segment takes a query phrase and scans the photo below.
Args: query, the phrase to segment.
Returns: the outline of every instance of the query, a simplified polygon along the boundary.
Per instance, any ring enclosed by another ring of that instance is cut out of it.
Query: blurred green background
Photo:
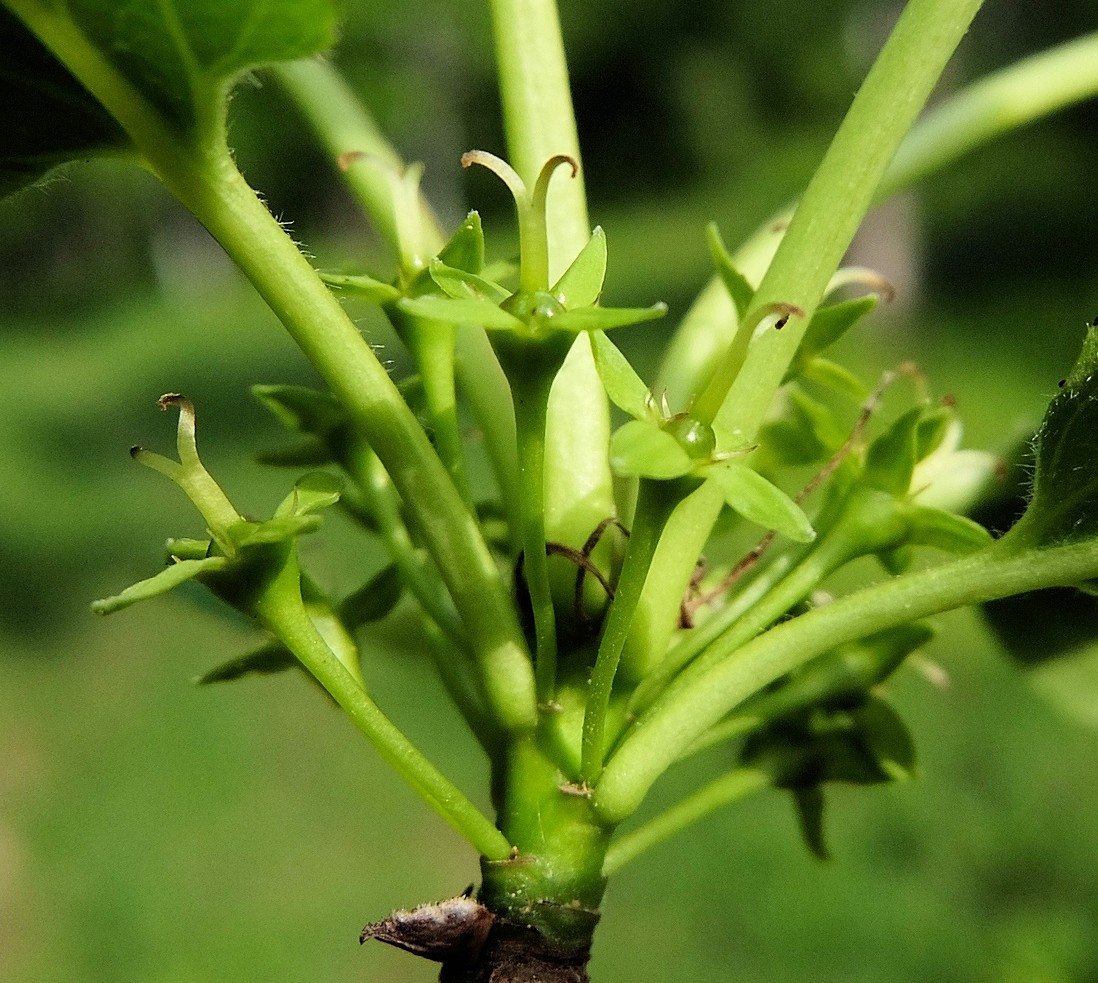
[[[197,402],[203,457],[243,510],[267,515],[293,478],[252,463],[280,435],[247,393],[252,382],[315,381],[275,322],[206,237],[145,175],[115,163],[76,165],[0,206],[0,965],[0,978],[13,981],[432,980],[433,967],[392,950],[354,944],[362,924],[397,907],[456,894],[478,875],[472,852],[389,773],[350,725],[295,674],[198,691],[192,677],[250,644],[248,629],[194,592],[95,621],[86,604],[156,570],[166,536],[198,534],[197,518],[170,484],[127,460],[131,443],[170,449],[172,424],[153,410],[159,393],[180,390]],[[1098,969],[1098,734],[1078,721],[1098,687],[1098,669],[1025,677],[1008,665],[974,613],[949,617],[930,653],[952,680],[944,691],[906,669],[892,688],[919,741],[923,778],[901,788],[841,790],[831,798],[831,864],[817,864],[800,845],[788,801],[773,793],[728,810],[628,867],[610,887],[592,969],[598,983],[621,981],[1094,983]],[[708,273],[703,225],[714,218],[733,244],[803,186],[898,8],[875,0],[701,0],[691,5],[639,0],[561,0],[594,220],[608,229],[611,259],[608,302],[670,302],[672,319],[637,337],[633,354],[644,367]],[[932,392],[956,396],[971,445],[1005,450],[1034,426],[1098,307],[1098,106],[1071,110],[989,147],[873,216],[853,252],[897,283],[900,298],[863,327],[846,352],[867,376],[913,357],[929,375]],[[462,173],[456,159],[471,146],[503,151],[484,4],[352,2],[338,57],[406,156],[427,162],[426,186],[449,223],[478,206],[496,243],[511,242],[506,198],[488,176]],[[323,265],[387,269],[377,243],[289,108],[260,79],[235,96],[232,131],[244,172]],[[466,789],[483,790],[485,763],[444,701],[401,610],[364,638],[368,677],[382,704]],[[991,0],[943,81],[943,93],[1018,57],[1098,26],[1091,0]],[[336,519],[305,547],[311,570],[337,593],[358,585],[382,560]],[[670,774],[655,799],[695,785],[712,758]]]

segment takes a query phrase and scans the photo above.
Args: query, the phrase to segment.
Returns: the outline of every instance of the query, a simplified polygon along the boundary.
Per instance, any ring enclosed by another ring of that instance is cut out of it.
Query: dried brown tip
[[[360,935],[360,944],[375,939],[421,957],[440,962],[475,959],[482,948],[495,919],[490,910],[471,897],[464,894],[440,902],[421,905],[410,911],[402,910],[394,911],[388,918],[365,926]]]
[[[157,401],[157,406],[161,411],[165,411],[172,407],[184,402],[184,397],[178,393],[168,393],[159,397]]]
[[[561,163],[566,163],[570,166],[571,172],[571,177],[574,178],[579,174],[579,163],[575,158],[567,154],[561,154],[552,156],[545,164],[543,170],[555,170]]]

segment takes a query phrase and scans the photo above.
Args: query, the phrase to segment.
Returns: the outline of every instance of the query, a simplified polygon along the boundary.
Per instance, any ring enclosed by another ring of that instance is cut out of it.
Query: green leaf
[[[915,770],[915,749],[906,725],[886,702],[874,696],[866,696],[850,709],[811,709],[792,722],[780,722],[751,735],[744,744],[742,759],[745,764],[767,766],[774,775],[775,785],[792,791],[802,831],[809,849],[819,857],[826,858],[822,824],[825,782],[837,782],[861,785],[873,785],[911,778]]]
[[[569,309],[587,307],[596,304],[601,294],[607,265],[607,251],[605,235],[601,227],[596,227],[588,241],[569,267],[551,290],[554,296]]]
[[[877,295],[868,295],[821,308],[814,314],[806,330],[795,357],[786,373],[785,381],[797,377],[818,354],[837,341],[858,321],[877,306],[878,300]]]
[[[172,130],[201,140],[222,137],[226,99],[231,83],[247,70],[268,63],[305,57],[329,47],[334,41],[337,13],[335,0],[125,0],[69,0],[62,6],[54,0],[7,0],[8,5],[50,43],[54,33],[82,38],[132,90],[133,94],[151,105]],[[84,79],[94,89],[96,79]],[[94,65],[88,72],[103,71]]]
[[[0,134],[0,198],[35,180],[54,166],[70,160],[118,150],[130,146],[128,137],[111,116],[15,16],[0,4],[0,109],[0,117],[4,122]]]
[[[806,363],[800,371],[800,379],[811,381],[858,404],[863,403],[869,395],[869,390],[857,376],[843,366],[828,359],[816,357]]]
[[[993,537],[982,525],[968,518],[936,508],[920,506],[911,506],[904,512],[910,523],[911,532],[910,543],[918,545],[923,545],[953,553],[965,554],[983,548],[993,543]]]
[[[726,248],[715,223],[710,223],[707,227],[707,242],[719,275],[729,293],[737,313],[737,318],[742,319],[749,308],[755,292],[754,288],[735,267],[733,261]]]
[[[908,493],[917,458],[918,442],[918,429],[925,410],[917,406],[899,417],[888,430],[874,441],[868,449],[863,473],[865,484],[897,496],[903,496]]]
[[[241,521],[230,527],[228,531],[233,544],[236,548],[242,550],[292,541],[297,536],[313,532],[321,525],[319,517],[312,515],[285,515],[261,522]]]
[[[886,701],[871,695],[853,714],[857,733],[874,763],[888,780],[897,781],[907,780],[915,776],[916,758],[914,744],[907,726],[892,707]]]
[[[743,517],[767,529],[776,531],[797,542],[811,542],[815,537],[815,532],[803,511],[782,491],[751,468],[731,462],[726,462],[709,470],[706,475],[717,484],[730,508]]]
[[[826,846],[823,821],[825,804],[824,791],[819,785],[793,788],[793,796],[802,835],[810,852],[820,860],[830,860],[830,854]]]
[[[209,538],[203,540],[188,538],[170,538],[166,544],[166,551],[172,561],[195,559],[204,559],[210,556],[213,543]]]
[[[299,662],[287,648],[277,641],[272,641],[252,651],[227,661],[208,671],[194,681],[199,685],[207,685],[212,683],[233,681],[251,674],[273,674],[299,666]]]
[[[456,300],[477,299],[488,301],[495,305],[499,304],[510,296],[510,291],[483,277],[459,268],[449,266],[440,260],[434,260],[430,266],[430,278],[447,296]]]
[[[944,406],[933,410],[924,411],[916,429],[916,461],[922,461],[940,447],[949,435],[956,420],[956,412],[951,406]]]
[[[324,471],[315,471],[302,476],[296,483],[292,491],[280,505],[275,513],[276,518],[295,516],[305,516],[335,504],[340,498],[343,482],[336,476]]]
[[[215,573],[225,570],[231,562],[224,556],[214,556],[201,559],[187,559],[176,562],[167,567],[155,576],[136,583],[117,595],[93,602],[91,606],[93,612],[99,614],[109,614],[143,600],[158,596],[171,590],[183,583],[206,573]]]
[[[256,458],[259,463],[277,467],[301,468],[306,467],[313,468],[332,463],[333,457],[328,447],[318,439],[309,437],[297,443],[262,452]]]
[[[1029,669],[1049,662],[1070,661],[1078,656],[1087,657],[1087,653],[1098,646],[1095,630],[1098,619],[1098,597],[1072,588],[1048,588],[990,602],[982,606],[982,612],[1003,647],[1014,662],[1024,668]],[[1098,687],[1084,695],[1098,706]]]
[[[486,299],[454,299],[447,297],[425,296],[416,298],[404,298],[396,305],[407,313],[427,319],[458,325],[478,325],[488,330],[523,331],[524,323]]]
[[[1035,467],[1032,499],[1025,514],[1011,534],[1040,545],[1077,541],[1098,536],[1098,328],[1090,326],[1078,361],[1049,406],[1035,442]]]
[[[690,473],[696,465],[676,439],[653,422],[634,420],[627,423],[613,434],[610,445],[610,464],[615,473],[622,476],[634,476],[664,479],[680,477]]]
[[[768,453],[775,455],[781,464],[795,466],[816,464],[828,460],[847,439],[847,435],[830,409],[818,401],[813,399],[795,385],[787,390],[787,399],[780,418],[766,424],[760,434],[760,442]]]
[[[591,332],[590,336],[597,371],[609,398],[615,405],[636,419],[642,420],[648,417],[649,389],[614,343],[602,332]]]
[[[474,274],[481,274],[484,264],[485,249],[483,232],[479,214],[472,210],[437,256],[440,262],[446,266]]]
[[[555,315],[548,321],[555,329],[577,333],[584,331],[607,331],[615,328],[633,325],[663,317],[668,311],[666,304],[658,303],[646,308],[608,308],[593,306],[571,309]]]
[[[340,618],[349,629],[377,621],[386,616],[396,605],[402,596],[403,584],[397,567],[391,564],[382,569],[363,586],[349,595],[340,603],[338,611]]]
[[[349,275],[321,273],[321,279],[330,287],[348,292],[374,303],[381,305],[393,302],[402,296],[401,291],[391,284],[378,280],[367,275]]]
[[[317,436],[322,439],[347,423],[347,416],[343,407],[333,395],[301,386],[287,385],[254,385],[251,392],[288,429]]]

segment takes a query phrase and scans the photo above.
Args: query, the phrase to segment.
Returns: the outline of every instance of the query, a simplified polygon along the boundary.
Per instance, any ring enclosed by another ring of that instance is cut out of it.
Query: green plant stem
[[[456,370],[462,382],[463,391],[485,442],[485,447],[496,478],[513,543],[518,547],[521,542],[521,494],[518,470],[515,413],[509,384],[485,331],[477,326],[463,325],[458,328],[455,352]]]
[[[606,751],[607,718],[614,681],[628,634],[660,536],[669,516],[680,499],[681,489],[678,483],[642,479],[636,505],[634,521],[614,597],[607,616],[592,673],[582,732],[581,777],[590,785],[598,780]]]
[[[422,538],[434,557],[480,661],[490,707],[504,729],[525,729],[535,725],[536,709],[532,669],[508,593],[476,523],[424,433],[370,347],[304,257],[226,158],[213,175],[208,168],[191,169],[176,162],[161,178],[214,235],[268,303],[351,416],[385,466]]]
[[[492,18],[508,151],[512,164],[529,188],[535,188],[542,167],[550,158],[564,153],[580,164],[581,156],[555,0],[491,0]],[[605,450],[610,426],[609,404],[594,365],[589,339],[580,336],[559,373],[550,396],[546,427],[546,535],[555,542],[578,548],[597,525],[613,513],[614,481]],[[546,195],[546,221],[549,249],[549,282],[555,284],[591,236],[582,166],[574,178],[565,171],[554,174]]]
[[[436,219],[422,195],[411,196],[401,184],[406,166],[339,72],[328,62],[315,58],[271,66],[269,71],[313,129],[322,146],[338,161],[345,180],[361,207],[391,248],[400,256],[409,276],[442,248],[443,238]],[[457,416],[453,327],[409,316],[395,319],[422,375],[436,447],[462,497],[471,502],[465,471],[464,453]],[[415,211],[402,221],[401,209]]]
[[[528,188],[534,188],[544,163],[556,155],[568,155],[579,165],[581,160],[565,56],[555,0],[492,0],[491,7],[501,96],[510,159]],[[581,336],[558,374],[548,406],[546,433],[547,458],[545,500],[549,508],[545,530],[551,540],[578,548],[599,523],[613,513],[613,480],[606,451],[610,422],[609,405],[596,372],[588,339]],[[590,238],[582,165],[574,178],[565,169],[558,169],[548,187],[546,203],[549,284],[557,281]],[[567,449],[567,458],[557,457],[559,451]]]
[[[1087,543],[1037,549],[1010,549],[998,544],[964,558],[868,587],[777,626],[726,656],[715,666],[657,702],[642,723],[626,734],[607,764],[595,793],[595,807],[605,822],[620,822],[634,811],[653,782],[699,738],[748,697],[809,660],[841,644],[952,609],[1041,588],[1075,584],[1098,575],[1098,549]]]
[[[256,612],[261,622],[302,662],[346,712],[384,758],[438,814],[487,858],[500,861],[510,855],[511,843],[467,798],[453,783],[437,770],[380,710],[346,668],[334,655],[317,630],[301,601],[297,563],[290,562],[284,567],[275,581],[264,590],[256,604]]]
[[[974,83],[927,113],[905,139],[888,169],[876,195],[878,201],[914,185],[980,146],[1004,134],[1071,105],[1098,96],[1098,31],[1054,47],[1021,60]]]
[[[404,330],[404,339],[413,357],[422,380],[430,425],[434,435],[434,445],[458,491],[469,507],[473,504],[466,474],[465,451],[459,425],[455,379],[455,366],[456,327],[450,324],[407,315],[399,319]]]
[[[681,502],[668,521],[662,534],[630,633],[626,651],[646,652],[652,661],[650,668],[656,668],[668,652],[672,637],[678,627],[682,602],[718,516],[727,503],[715,482],[707,482]]]
[[[719,639],[721,653],[737,648],[780,619],[821,584],[828,575],[851,558],[852,550],[845,538],[827,536],[815,545],[792,570],[747,608],[731,604],[729,616],[722,613],[698,629],[664,660],[639,686],[630,705],[630,711],[635,714],[643,711],[668,686],[675,687],[711,667],[720,656],[705,649]]]
[[[347,161],[346,155],[361,155],[341,168],[344,177],[359,204],[397,256],[403,254],[392,175],[403,173],[407,167],[337,70],[327,61],[312,59],[273,66],[269,69],[314,131],[321,144],[335,161]],[[519,513],[513,413],[510,407],[510,390],[483,329],[465,325],[458,330],[454,350],[454,372],[441,363],[423,374],[437,434],[446,436],[439,449],[452,474],[460,472],[462,458],[451,445],[460,443],[454,406],[453,378],[455,373],[482,432],[516,541],[519,535]],[[423,256],[436,256],[445,240],[427,201],[419,194],[416,227],[421,235],[411,247]],[[416,357],[434,364],[431,350]]]
[[[19,3],[11,7],[124,127],[150,168],[214,236],[262,296],[342,403],[387,467],[436,563],[473,641],[491,711],[504,729],[532,729],[537,718],[533,671],[509,595],[475,519],[464,503],[411,411],[363,337],[289,237],[237,171],[219,132],[217,141],[194,145],[174,130],[84,37],[64,9]]]
[[[581,161],[565,55],[555,0],[492,0],[491,5],[500,88],[510,161],[528,188],[533,189],[544,164],[553,156],[564,154]],[[582,169],[573,179],[558,175],[549,188],[546,213],[549,248],[549,282],[555,282],[587,241],[590,234]]]
[[[875,205],[946,168],[966,154],[1003,135],[1068,106],[1098,96],[1098,32],[1065,43],[1019,61],[964,88],[925,114],[903,140],[874,195]],[[734,308],[719,277],[712,278],[690,307],[664,356],[656,388],[666,389],[673,405],[685,405],[712,374],[714,363],[731,341],[737,326]],[[734,256],[736,268],[750,281],[757,284],[771,261],[795,207],[790,205],[768,218]]]
[[[424,553],[416,547],[402,518],[400,498],[381,462],[372,450],[366,447],[344,461],[356,483],[362,488],[388,554],[396,565],[404,583],[428,616],[445,634],[453,645],[461,649],[469,647],[466,634],[437,571]]]
[[[888,166],[983,0],[909,0],[812,178],[744,319],[750,322],[753,313],[775,303],[790,303],[805,311],[805,317],[792,319],[783,332],[763,332],[752,346],[741,373],[728,379],[719,367],[698,401],[707,412],[720,405],[714,416],[745,445],[752,441],[803,335],[805,329],[874,197]]]
[[[774,558],[766,568],[725,602],[723,606],[689,632],[682,635],[668,653],[666,670],[662,663],[657,670],[667,679],[690,662],[707,646],[767,596],[798,562],[798,554],[789,550]],[[648,688],[648,678],[638,689],[635,710],[641,705],[642,689]],[[654,695],[656,689],[647,691]]]
[[[882,183],[882,175],[982,0],[911,0],[867,77],[783,235],[774,230],[785,227],[788,211],[768,220],[734,257],[736,267],[752,282],[763,277],[744,321],[765,305],[777,302],[793,303],[805,312],[805,318],[792,318],[782,331],[763,331],[750,346],[742,367],[733,343],[738,325],[732,301],[716,276],[693,304],[669,349],[660,378],[673,397],[685,403],[697,392],[703,418],[713,412],[717,425],[739,446],[750,446],[816,307],[866,211],[885,191],[894,192],[900,185]],[[674,625],[679,601],[693,573],[694,563],[724,504],[719,495],[704,488],[682,506],[657,554],[661,583],[641,600],[653,625]],[[929,156],[936,143],[931,139],[919,151]],[[935,158],[939,166],[947,162],[944,155]],[[718,357],[718,345],[727,351]]]
[[[552,700],[556,682],[557,654],[556,618],[548,572],[544,506],[546,409],[554,371],[540,372],[536,370],[527,375],[514,398],[521,498],[523,569],[534,619],[536,644],[535,671],[539,703],[546,704]]]
[[[606,882],[602,870],[611,833],[595,818],[589,798],[566,787],[560,771],[539,741],[526,734],[512,743],[496,777],[500,826],[519,851],[511,861],[481,861],[484,878],[478,897],[498,915],[537,928],[550,945],[562,948],[589,946]]]
[[[740,767],[722,775],[642,826],[614,841],[607,852],[603,872],[608,878],[647,850],[671,838],[699,820],[723,807],[769,787],[773,779],[771,774],[762,769]]]

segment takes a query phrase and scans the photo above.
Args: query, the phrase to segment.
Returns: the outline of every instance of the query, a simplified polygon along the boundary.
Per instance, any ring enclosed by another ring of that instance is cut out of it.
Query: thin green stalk
[[[436,449],[459,493],[469,507],[473,503],[466,473],[465,450],[459,424],[455,378],[456,327],[452,325],[408,315],[400,318],[404,333],[404,339],[413,356],[422,381],[427,411]]]
[[[1098,32],[1057,46],[1006,67],[966,87],[926,113],[903,140],[874,196],[875,205],[940,171],[986,143],[1070,105],[1098,96]],[[719,277],[714,276],[691,305],[664,355],[656,389],[666,390],[673,405],[686,405],[712,374],[712,368],[735,334],[737,321],[732,303]],[[769,217],[734,254],[735,268],[752,283],[757,285],[772,260],[794,210],[792,205]]]
[[[1098,96],[1098,31],[1023,59],[978,81],[927,113],[904,140],[883,179],[875,198],[879,201],[915,184],[952,163],[960,157],[1002,135],[1073,104]]]
[[[437,571],[423,551],[416,548],[402,517],[400,498],[381,462],[373,451],[367,448],[343,463],[351,470],[351,475],[364,492],[386,551],[397,567],[404,583],[428,616],[445,634],[452,644],[463,649],[469,647],[466,633]]]
[[[606,765],[595,793],[595,807],[605,822],[622,822],[635,810],[654,781],[696,741],[744,700],[784,675],[834,647],[901,625],[952,609],[1046,587],[1076,584],[1098,575],[1098,550],[1092,542],[1044,548],[1010,549],[1000,544],[957,560],[868,587],[777,626],[735,650],[735,658],[723,658],[710,670],[656,703],[643,722],[628,732]]]
[[[732,346],[738,323],[728,293],[715,277],[693,304],[669,349],[660,378],[674,397],[687,402],[701,388],[698,403],[739,446],[751,444],[826,286],[870,205],[902,185],[881,182],[891,159],[982,0],[911,0],[862,86],[783,235],[775,234],[776,219],[769,219],[733,259],[750,281],[763,277],[747,315],[777,301],[794,304],[805,312],[805,318],[792,318],[782,331],[767,331],[756,338],[742,364],[734,353],[725,354],[726,366],[712,371],[719,339]],[[703,488],[685,503],[659,552],[662,583],[658,592],[646,592],[643,602],[653,624],[673,624],[679,600],[691,577],[695,559],[723,507],[720,496]],[[933,139],[922,145],[920,154],[931,155],[936,144]],[[935,158],[940,166],[948,161],[943,154]],[[907,176],[916,175],[908,164]]]
[[[63,9],[18,3],[12,8],[127,131],[149,167],[214,236],[262,296],[343,405],[384,462],[435,559],[475,647],[491,709],[503,728],[524,730],[536,726],[536,700],[532,667],[507,589],[470,511],[466,508],[424,432],[366,341],[296,246],[239,174],[223,141],[223,129],[206,130],[201,143],[187,143],[89,42]]]
[[[655,670],[669,651],[672,638],[678,628],[682,602],[718,516],[726,503],[723,495],[714,482],[707,482],[680,503],[668,521],[661,537],[632,627],[627,645],[627,652],[639,651],[647,654],[649,668]]]
[[[538,699],[543,705],[551,702],[556,683],[557,651],[556,618],[548,571],[544,505],[546,408],[553,374],[544,375],[535,371],[528,374],[514,400],[521,498],[523,569],[534,619],[536,644],[535,669]]]
[[[497,481],[512,540],[517,546],[521,541],[521,495],[518,471],[516,425],[510,386],[485,331],[475,326],[463,325],[458,328],[455,353],[457,373],[462,383],[462,388],[485,444],[485,448]]]
[[[752,346],[742,371],[732,379],[718,370],[699,398],[700,407],[721,406],[715,418],[746,444],[752,440],[795,353],[808,322],[872,202],[891,159],[928,98],[946,64],[983,0],[910,0],[866,78],[802,198],[744,319],[774,303],[790,303],[804,311],[805,317],[792,319],[783,332],[763,332]]]
[[[614,841],[608,849],[603,869],[604,876],[611,876],[644,852],[676,835],[694,823],[723,807],[769,787],[773,779],[766,770],[741,767],[722,775],[642,826]]]
[[[176,167],[161,177],[216,238],[245,273],[337,396],[385,465],[420,535],[437,563],[480,662],[490,704],[501,725],[508,729],[532,728],[537,717],[533,673],[508,592],[476,523],[426,436],[373,351],[310,265],[226,158],[215,175]]]
[[[507,839],[450,780],[437,770],[382,712],[324,642],[301,601],[296,564],[290,564],[259,599],[256,610],[260,620],[309,670],[347,713],[383,757],[436,812],[487,858],[500,861],[510,855],[511,846]]]
[[[437,255],[445,239],[426,200],[419,194],[414,203],[418,212],[415,221],[399,222],[393,176],[405,173],[406,165],[338,71],[327,60],[313,59],[272,66],[269,70],[294,103],[332,159],[339,162],[344,178],[361,207],[397,256],[411,252],[422,257]],[[456,344],[445,338],[420,339],[415,355],[421,369],[439,451],[462,493],[468,498],[454,387],[455,372],[484,436],[504,502],[517,530],[516,466],[513,449],[513,421],[509,421],[510,392],[483,330],[468,326],[458,330]],[[416,242],[401,244],[401,237],[409,227],[418,231]],[[431,325],[436,335],[449,329],[441,325]]]
[[[387,243],[401,259],[403,277],[413,277],[444,244],[436,219],[422,195],[405,180],[406,166],[339,72],[329,62],[315,58],[271,66],[269,71],[314,130],[319,142],[338,163],[348,187]],[[464,450],[458,422],[454,370],[454,327],[409,316],[400,319],[399,326],[421,374],[436,447],[462,497],[471,504],[465,472]]]
[[[630,712],[635,715],[642,713],[670,684],[678,685],[678,678],[686,666],[690,676],[709,667],[714,656],[704,650],[719,638],[722,652],[744,643],[785,615],[791,608],[810,594],[821,582],[850,556],[847,544],[825,538],[780,579],[765,578],[759,582],[763,590],[749,591],[743,603],[738,597],[724,609],[686,636],[642,682],[630,703]],[[783,567],[780,563],[775,571],[781,572]]]
[[[677,483],[641,480],[633,524],[620,576],[604,627],[590,681],[590,687],[582,729],[581,775],[585,782],[592,784],[599,778],[606,750],[607,718],[614,681],[628,634],[660,536],[668,518],[679,500]]]
[[[560,25],[555,0],[492,0],[491,5],[500,88],[510,161],[528,188],[534,188],[544,163],[552,157],[563,154],[581,160]],[[572,180],[560,175],[550,186],[546,211],[549,246],[549,280],[555,283],[590,236],[582,169]]]
[[[535,188],[544,163],[557,155],[567,155],[579,165],[581,161],[565,55],[555,0],[490,0],[500,88],[510,160],[528,188]],[[550,509],[546,522],[546,534],[554,541],[577,547],[612,512],[613,482],[606,451],[610,422],[609,405],[595,369],[588,340],[579,336],[558,376],[549,402],[546,426],[547,466],[545,500]],[[557,281],[591,236],[582,166],[574,177],[558,168],[548,186],[546,204],[549,284]],[[566,447],[567,459],[556,456]]]
[[[682,635],[668,655],[669,663],[674,673],[693,660],[703,649],[734,624],[747,612],[769,594],[797,563],[801,557],[796,552],[787,551],[774,558],[766,567],[731,597],[727,598],[722,606],[691,631]]]

